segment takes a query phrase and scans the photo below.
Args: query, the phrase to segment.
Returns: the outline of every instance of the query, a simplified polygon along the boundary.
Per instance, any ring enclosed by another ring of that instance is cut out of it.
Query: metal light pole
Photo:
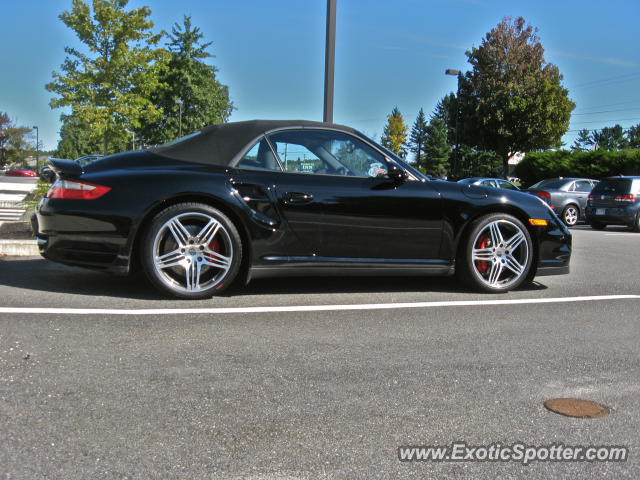
[[[337,0],[327,0],[326,44],[325,51],[325,71],[324,94],[324,102],[323,121],[333,123],[334,80],[335,52],[335,36],[336,14],[336,4]]]
[[[456,177],[458,173],[459,153],[459,142],[458,138],[459,124],[459,105],[460,83],[460,78],[461,74],[460,70],[454,69],[447,69],[445,72],[446,75],[457,76],[456,108],[455,129],[455,138],[454,157],[455,167],[451,168],[453,176]]]
[[[39,172],[39,130],[38,126],[32,126],[34,127],[32,128],[36,130],[36,172],[40,173]]]
[[[183,107],[184,103],[182,99],[178,98],[180,99],[175,99],[175,103],[178,104],[179,108],[179,138],[183,137],[182,136],[182,117]]]

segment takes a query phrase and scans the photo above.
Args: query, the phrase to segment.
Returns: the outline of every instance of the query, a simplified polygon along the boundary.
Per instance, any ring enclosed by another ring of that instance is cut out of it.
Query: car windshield
[[[567,183],[567,179],[545,179],[533,185],[528,188],[550,188],[555,189],[560,188]]]
[[[604,180],[598,183],[593,189],[592,194],[598,194],[600,195],[605,194],[618,195],[622,195],[630,193],[632,181],[629,179],[611,179],[609,180]]]

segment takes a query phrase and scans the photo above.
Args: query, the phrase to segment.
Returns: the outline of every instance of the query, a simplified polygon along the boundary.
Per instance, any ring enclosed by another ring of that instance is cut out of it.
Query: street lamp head
[[[179,98],[176,98],[175,101],[176,104],[181,105],[183,104],[183,100]]]
[[[34,126],[31,128],[38,130],[38,126]]]
[[[446,75],[457,76],[460,74],[460,70],[454,69],[447,69],[445,72]]]

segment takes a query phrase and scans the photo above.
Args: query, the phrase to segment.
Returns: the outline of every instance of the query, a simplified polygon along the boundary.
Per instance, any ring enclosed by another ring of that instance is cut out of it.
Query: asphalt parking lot
[[[318,278],[262,280],[209,301],[179,301],[162,298],[139,276],[125,279],[59,265],[35,258],[0,260],[0,477],[8,479],[222,478],[226,479],[405,478],[640,478],[640,342],[639,235],[613,226],[600,233],[581,226],[574,229],[574,252],[570,276],[541,277],[534,285],[500,296],[471,293],[448,278]],[[396,449],[403,445],[446,445],[460,440],[473,445],[503,443],[628,446],[631,455],[625,463],[472,463],[399,462]],[[597,419],[574,419],[547,412],[542,403],[552,397],[578,397],[599,402],[613,409],[611,415]]]

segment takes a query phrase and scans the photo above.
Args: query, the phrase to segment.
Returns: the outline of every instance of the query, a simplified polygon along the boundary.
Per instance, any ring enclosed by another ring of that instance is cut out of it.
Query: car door
[[[439,253],[442,223],[442,212],[439,193],[427,182],[414,178],[401,183],[391,180],[388,175],[389,161],[382,153],[357,137],[340,131],[317,129],[299,129],[276,132],[268,137],[284,169],[276,185],[278,205],[287,221],[300,237],[313,246],[314,255],[321,258],[344,259],[437,259]]]

